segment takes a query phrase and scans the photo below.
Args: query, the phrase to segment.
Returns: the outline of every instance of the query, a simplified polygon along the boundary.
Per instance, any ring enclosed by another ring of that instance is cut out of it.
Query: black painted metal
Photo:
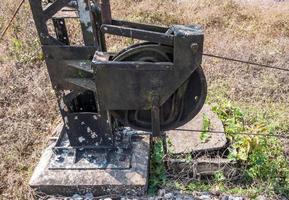
[[[152,67],[147,71],[142,71],[134,70],[134,76],[138,78],[134,80],[125,78],[125,73],[131,73],[130,71],[117,73],[118,71],[111,73],[110,79],[115,80],[119,78],[122,84],[122,88],[116,88],[120,85],[115,84],[115,88],[110,88],[115,93],[107,95],[112,98],[104,101],[108,103],[114,100],[114,95],[118,96],[123,95],[121,103],[115,102],[118,106],[127,106],[126,109],[120,110],[115,110],[111,113],[117,117],[121,122],[135,128],[145,130],[151,130],[151,120],[150,105],[154,92],[160,96],[160,101],[163,97],[165,99],[164,103],[160,103],[160,125],[161,130],[167,130],[175,128],[182,125],[193,118],[201,108],[204,102],[206,95],[206,83],[204,75],[201,68],[199,67],[175,90],[171,90],[171,95],[166,99],[167,93],[163,93],[172,87],[170,80],[178,81],[176,80],[180,77],[174,77],[176,68],[170,62],[170,68],[164,71],[156,68],[155,71],[150,71]],[[173,47],[161,46],[148,43],[136,45],[127,50],[120,53],[114,57],[114,60],[123,62],[129,60],[133,63],[135,59],[149,61],[153,61],[152,65],[161,61],[166,61],[162,63],[168,63],[173,60]],[[153,80],[162,80],[156,83],[152,82],[155,86],[159,85],[161,89],[158,91],[153,91],[154,85],[149,85],[149,80]],[[166,74],[162,77],[154,77],[161,74],[160,73],[156,73],[157,71]],[[138,95],[138,99],[131,98]],[[105,83],[109,83],[111,80],[106,80]],[[107,84],[107,87],[114,85],[112,84]],[[149,95],[146,91],[152,91]],[[128,79],[130,83],[125,83]],[[136,89],[132,88],[133,85]],[[111,81],[113,83],[116,81]]]
[[[183,26],[177,25],[170,28],[158,26],[116,20],[112,19],[109,0],[55,0],[44,8],[41,0],[29,0],[45,58],[52,85],[56,93],[60,110],[64,123],[64,130],[72,148],[115,148],[115,125],[130,126],[137,129],[150,130],[154,136],[160,135],[161,131],[175,128],[185,123],[196,115],[204,103],[206,96],[206,81],[201,67],[203,44],[203,33],[199,26]],[[105,34],[109,34],[143,40],[147,42],[131,46],[115,54],[106,53],[106,47]],[[79,18],[84,46],[70,46],[71,40],[68,34],[66,26],[66,18]],[[53,23],[55,34],[50,34],[47,23],[51,19]],[[70,14],[65,13],[67,6]],[[70,15],[76,11],[79,15]]]
[[[69,45],[69,40],[67,31],[64,18],[54,18],[56,19],[51,19],[53,20],[53,24],[55,29],[56,36],[59,41],[66,45]]]
[[[140,29],[123,27],[119,26],[103,24],[101,27],[101,31],[104,33],[106,33],[126,37],[143,40],[158,43],[168,45],[173,45],[173,42],[174,36],[172,35],[158,32],[145,30]]]

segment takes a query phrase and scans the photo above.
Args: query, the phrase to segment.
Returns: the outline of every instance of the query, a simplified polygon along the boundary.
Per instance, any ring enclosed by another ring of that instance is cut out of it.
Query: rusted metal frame
[[[91,7],[90,5],[91,15],[91,20],[93,24],[92,28],[94,33],[95,39],[95,44],[98,48],[99,51],[107,52],[105,37],[104,32],[103,34],[100,30],[101,25],[104,23],[111,23],[111,13],[110,4],[109,0],[93,0],[93,3]]]
[[[61,10],[54,15],[53,14],[53,18],[66,18],[64,19],[71,18],[79,18],[78,12],[77,10],[65,7],[64,6]]]
[[[96,90],[96,88],[94,80],[89,78],[66,78],[65,81],[66,81],[71,84],[72,84],[77,87],[81,88],[83,90],[90,90],[95,92]],[[71,89],[73,89],[72,87]]]
[[[96,50],[97,50],[95,46],[68,46],[50,45],[47,45],[43,46],[43,51],[45,54],[47,58],[58,60],[89,60],[91,61],[93,57]]]
[[[101,92],[96,86],[95,95],[95,99],[97,106],[98,113],[100,116],[101,123],[99,125],[100,133],[101,131],[100,137],[102,137],[103,142],[106,146],[111,147],[115,147],[115,139],[116,137],[114,131],[112,130],[111,117],[110,111],[107,109],[106,108],[105,104],[100,97],[101,96]],[[111,140],[108,139],[111,138]]]
[[[164,33],[168,31],[168,28],[166,27],[152,25],[148,24],[144,24],[131,22],[119,20],[115,20],[113,19],[111,23],[111,25],[126,27],[131,28],[140,29],[150,31],[162,33]]]
[[[95,34],[95,38],[96,46],[98,47],[98,51],[106,52],[105,51],[107,50],[106,47],[105,37],[103,33],[100,30],[100,28],[102,24],[102,12],[97,4],[95,3],[91,8],[92,22],[93,20],[94,25],[92,27]]]
[[[53,23],[55,30],[56,36],[59,41],[66,45],[69,45],[69,40],[66,26],[64,18],[52,18]]]
[[[63,128],[63,125],[60,125],[61,131],[60,129],[60,133],[55,143],[55,145],[52,150],[55,152],[53,153],[57,153],[59,152],[53,150],[55,150],[55,147],[57,147],[61,146],[61,143],[63,138],[65,134],[65,132]]]
[[[47,62],[51,65],[48,67],[48,71],[51,78],[52,85],[53,85],[55,90],[72,90],[81,91],[88,90],[95,91],[95,85],[92,72],[88,72],[80,68],[76,68],[72,67],[66,63],[66,60],[60,61],[59,61],[52,59],[48,59]]]
[[[60,42],[49,35],[49,33],[48,28],[46,23],[49,17],[47,16],[43,10],[42,6],[42,2],[39,0],[29,0],[31,8],[35,23],[39,36],[42,47],[50,76],[53,89],[54,89],[56,94],[58,103],[63,120],[65,121],[65,117],[67,113],[67,109],[63,109],[64,102],[63,104],[64,91],[60,90],[59,89],[57,84],[51,75],[52,71],[50,71],[50,67],[53,66],[49,60],[49,52],[48,52],[44,50],[47,44],[48,45],[62,45],[64,44]],[[50,11],[51,9],[53,7],[50,7]]]
[[[56,30],[57,37],[61,42],[54,42],[49,34],[47,26],[46,21],[56,13],[58,9],[64,6],[64,2],[69,2],[67,1],[58,1],[51,5],[44,12],[42,9],[41,1],[30,0],[31,4],[32,11],[34,15],[35,22],[38,30],[46,60],[48,69],[51,75],[52,69],[56,74],[56,70],[59,66],[59,69],[63,70],[70,65],[64,62],[67,60],[77,60],[84,59],[90,61],[93,57],[96,48],[91,42],[92,46],[78,47],[64,46],[60,46],[64,44],[68,44],[68,41],[61,41],[62,40],[67,39],[65,35],[68,33],[65,30],[65,26],[59,27],[57,25],[65,25],[60,22],[63,18],[59,20],[54,20],[54,24],[57,31]],[[68,106],[63,102],[66,94],[63,90],[75,90],[75,88],[70,86],[66,84],[65,88],[59,87],[58,82],[54,80],[56,79],[52,77],[52,85],[55,90],[62,117],[66,127],[67,125],[67,118],[71,115],[66,107]],[[62,80],[73,84],[76,80],[63,77],[58,77]],[[90,42],[88,38],[84,36],[86,44]],[[83,32],[86,33],[87,31],[87,27],[84,27]],[[107,124],[107,120],[103,119],[104,123],[102,124]],[[78,86],[81,84],[77,83],[74,85]],[[102,143],[106,145],[109,143],[108,142]],[[86,9],[86,14],[90,11]],[[82,20],[82,25],[86,25],[88,24],[83,24]],[[107,138],[105,135],[103,138]],[[94,84],[88,84],[91,85],[96,85]],[[94,87],[92,90],[95,91]],[[51,66],[56,66],[52,68]]]
[[[142,71],[162,71],[173,70],[174,64],[170,62],[157,62],[153,63],[149,62],[125,62],[109,61],[107,62],[94,62],[94,70],[110,69],[117,70],[123,70]]]
[[[36,28],[38,32],[39,38],[42,45],[46,45],[59,44],[59,42],[55,39],[49,35],[48,29],[46,24],[45,15],[44,17],[41,1],[37,0],[29,0],[30,5],[33,16],[35,22]]]
[[[71,67],[82,71],[88,73],[93,73],[93,71],[91,67],[91,61],[89,60],[65,60],[65,65],[68,65],[66,66]]]
[[[91,22],[93,22],[90,10],[90,1],[88,0],[77,0],[79,17],[80,20],[83,37],[84,42],[85,46],[97,46],[94,35],[94,30],[93,26],[95,26],[95,24]]]
[[[69,130],[70,123],[74,123],[71,116],[76,115],[64,108],[68,106],[67,101],[65,104],[64,100],[66,96],[63,92],[64,90],[81,91],[90,90],[95,91],[95,88],[89,86],[95,86],[94,81],[84,77],[84,78],[80,77],[79,79],[67,76],[60,75],[56,81],[51,73],[56,73],[56,70],[60,70],[58,74],[69,70],[69,67],[75,67],[77,64],[80,68],[83,62],[90,63],[92,58],[95,51],[96,50],[94,46],[85,47],[59,46],[49,45],[44,47],[44,52],[46,52],[48,65],[47,65],[49,73],[52,79],[52,84],[57,87],[54,87],[58,101],[60,109],[61,114],[64,122],[64,128],[67,133],[70,142],[73,147],[79,145],[78,143],[72,142],[74,137],[75,137],[75,133],[70,133],[70,128]],[[80,72],[83,73],[83,68],[76,70],[76,73]],[[91,113],[91,119],[94,114],[96,113]],[[85,64],[86,67],[89,64]],[[82,146],[84,149],[85,145]],[[92,74],[91,72],[87,74]]]
[[[61,100],[61,101],[63,105],[61,108],[61,112],[64,119],[64,125],[65,131],[67,134],[70,144],[72,148],[76,147],[80,147],[85,148],[91,146],[97,147],[100,145],[101,147],[106,146],[113,146],[108,142],[109,138],[107,137],[106,136],[104,140],[104,132],[101,132],[102,128],[102,127],[98,126],[103,123],[98,120],[102,120],[100,117],[99,119],[95,116],[99,115],[98,113],[94,112],[77,112],[79,111],[74,112],[68,111],[66,107],[67,105],[63,103],[64,96]],[[98,133],[98,136],[92,138],[90,132],[95,130],[95,134]]]
[[[105,141],[106,144],[108,144],[108,146],[113,147],[115,146],[115,138],[116,138],[115,134],[112,129],[111,116],[110,111],[106,108],[105,104],[100,97],[102,96],[102,91],[98,89],[94,82],[95,88],[95,100],[97,107],[98,113],[100,114],[101,118],[100,120],[102,120],[100,126],[102,127],[100,127],[102,131],[101,137],[102,135],[103,140],[107,140],[107,138],[112,138],[112,143],[109,143],[109,141]],[[95,60],[95,57],[100,58],[107,61],[109,59],[109,55],[108,53],[96,51],[94,58]],[[94,73],[96,73],[95,69],[94,71],[93,69]]]
[[[81,94],[81,91],[76,91],[78,90],[74,91],[73,91],[68,94],[63,98],[65,99],[63,99],[65,104],[69,104],[71,102]]]
[[[178,104],[180,104],[177,97],[175,96],[177,95],[173,95],[173,99],[172,101],[177,103],[172,103],[171,111],[172,109],[171,113],[170,111],[171,114],[166,121],[162,118],[160,118],[160,120],[162,123],[163,124],[168,124],[172,122],[177,116],[178,118],[178,112],[179,114],[178,106],[179,108]],[[138,112],[136,112],[135,116],[135,120],[136,120],[138,124],[143,124],[141,125],[146,126],[150,124],[149,122],[143,122],[143,121],[138,119]],[[160,114],[161,112],[163,110],[160,110]]]
[[[44,18],[43,16],[44,21],[46,21],[52,18],[54,14],[55,14],[62,8],[68,4],[71,0],[58,0],[53,3],[49,5],[43,10],[43,14]]]
[[[111,10],[110,4],[110,0],[101,0],[100,3],[101,10],[102,14],[102,22],[105,24],[110,24],[112,23]]]
[[[87,145],[86,144],[85,149],[99,149],[100,151],[100,149],[104,150],[102,149],[113,150],[117,150],[117,147],[113,147],[104,145],[96,145],[98,146],[92,145]],[[65,147],[60,146],[56,146],[53,148],[57,151],[62,150],[69,150],[80,149],[84,149],[84,147],[82,146]]]
[[[151,116],[151,128],[153,136],[159,136],[161,135],[160,118],[160,114],[159,99],[159,95],[157,89],[155,90],[157,91],[152,91],[156,93],[153,97],[152,101]]]
[[[65,94],[64,90],[61,90],[55,82],[51,81],[57,98],[58,105],[60,112],[62,118],[64,123],[62,132],[66,132],[69,127],[68,126],[69,121],[67,119],[69,118],[67,117],[69,113],[67,105],[64,102]],[[70,141],[70,136],[68,133],[68,137]],[[49,76],[51,72],[50,73],[49,69],[48,67]],[[75,150],[74,153],[75,155]],[[56,150],[55,152],[57,152]]]
[[[65,130],[64,132],[63,129],[62,129],[53,149],[53,150],[55,153],[59,153],[59,151],[66,150],[70,150],[72,151],[76,149],[80,150],[85,148],[83,146],[63,146],[61,144],[63,138],[65,134]],[[89,149],[104,150],[117,150],[118,147],[113,147],[105,145],[97,145],[99,146],[91,145],[87,145],[86,144],[85,149]],[[120,148],[127,149],[131,149],[132,147],[132,139],[133,135],[129,135],[128,138],[127,143]]]
[[[101,30],[103,33],[107,33],[109,34],[132,38],[148,41],[173,46],[174,42],[174,37],[175,36],[162,33],[152,31],[148,31],[139,29],[123,27],[119,26],[104,24],[101,26]]]
[[[91,79],[87,75],[91,74],[92,76],[93,72],[91,70],[91,60],[96,49],[96,47],[92,46],[82,46],[78,47],[74,46],[64,46],[48,45],[43,47],[43,51],[46,56],[48,70],[51,77],[52,84],[55,84],[57,82],[58,87],[62,89],[77,89],[76,87],[84,89],[95,91],[95,85]],[[78,78],[67,76],[62,75],[61,73],[71,69],[69,68],[74,68],[77,74],[85,74]],[[60,70],[56,77],[59,76],[56,80],[53,74],[55,70]],[[67,83],[73,84],[68,86]],[[60,66],[62,67],[55,67]]]
[[[83,38],[85,45],[93,45],[95,49],[98,45],[95,41],[93,30],[93,26],[95,25],[91,19],[91,15],[89,1],[85,0],[78,0],[78,11],[82,30]],[[83,62],[80,57],[84,56],[90,63],[94,53],[88,53],[81,52],[75,48],[68,47],[65,51],[59,54],[62,58],[58,60],[69,59],[69,60],[64,60],[64,67],[73,67],[79,72],[83,71],[87,72],[91,74],[89,70],[87,71],[87,62],[83,68]],[[71,89],[75,90],[75,88],[71,86],[73,85],[83,90],[90,90],[94,92],[96,91],[95,85],[93,80],[85,78],[73,78],[67,77],[69,78],[61,77],[68,83],[70,83],[70,85],[65,84]],[[107,133],[112,133],[112,132],[107,125],[107,119],[104,115],[100,120],[103,123],[99,123],[99,129],[102,134],[98,135],[102,138],[103,143],[99,144],[102,149],[104,145],[111,148],[111,142],[107,140],[111,137],[113,142],[114,140],[113,135],[109,137],[108,138]],[[79,143],[75,137],[81,137],[82,133],[78,131],[75,133],[75,129],[71,134],[69,128],[66,128],[67,132],[70,142],[73,147],[77,147],[78,145],[86,149],[89,145]],[[70,124],[70,125],[74,126],[73,124],[77,122],[69,122],[72,120],[71,116],[79,116],[76,114],[70,113],[65,111],[61,108],[61,112],[65,123],[65,127]],[[75,58],[71,55],[65,55],[68,51],[73,54],[75,54]],[[71,59],[76,59],[74,64],[69,63],[70,60]],[[94,140],[88,142],[91,144],[95,142]],[[86,116],[86,117],[88,121],[89,116]],[[62,51],[58,47],[58,51]],[[81,49],[87,49],[86,47]],[[93,48],[93,52],[96,50]],[[76,65],[78,65],[78,67],[75,68]],[[91,118],[93,114],[95,114],[91,113]],[[60,65],[62,63],[57,63]],[[62,98],[64,99],[64,95]]]

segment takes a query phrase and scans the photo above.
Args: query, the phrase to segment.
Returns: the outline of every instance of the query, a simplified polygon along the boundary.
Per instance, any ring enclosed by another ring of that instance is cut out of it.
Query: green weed
[[[44,60],[44,57],[40,47],[40,43],[39,43],[38,39],[28,41],[27,40],[25,44],[22,40],[16,38],[12,38],[12,40],[10,48],[9,47],[10,54],[12,57],[12,58],[16,60],[20,63],[35,63],[33,62]]]
[[[150,162],[150,174],[148,192],[150,194],[155,194],[160,187],[166,182],[166,171],[163,159],[165,154],[163,146],[163,139],[161,138],[157,138],[152,142],[152,146]]]
[[[205,143],[209,140],[210,136],[209,132],[210,126],[210,120],[207,115],[204,114],[203,117],[202,131],[200,135],[200,139],[202,143]]]
[[[288,198],[289,194],[289,162],[283,154],[282,146],[278,138],[274,137],[259,136],[236,134],[237,133],[247,132],[261,134],[269,134],[275,132],[281,128],[277,124],[272,124],[268,123],[268,118],[260,112],[259,113],[254,110],[254,113],[249,113],[253,110],[241,110],[238,106],[234,105],[229,101],[222,100],[215,104],[212,108],[218,115],[223,122],[228,138],[232,144],[231,146],[229,158],[236,161],[245,166],[245,174],[243,178],[246,180],[247,185],[255,183],[259,185],[266,185],[263,189],[272,193],[286,195]],[[250,118],[246,117],[250,115]]]
[[[212,109],[219,117],[223,122],[227,138],[231,144],[228,157],[232,160],[236,161],[243,170],[243,175],[236,181],[226,179],[222,171],[216,172],[212,181],[207,182],[203,181],[194,181],[187,184],[183,184],[175,181],[174,186],[178,189],[186,191],[209,191],[216,190],[223,192],[240,195],[244,195],[250,198],[255,198],[262,193],[272,197],[278,195],[282,195],[289,198],[289,163],[283,153],[282,145],[278,138],[265,136],[265,134],[275,133],[280,130],[287,131],[281,123],[276,122],[276,118],[275,114],[269,115],[265,113],[262,109],[253,109],[257,106],[245,107],[240,104],[238,106],[225,98],[217,98],[212,105]],[[203,130],[208,130],[209,122],[204,115],[203,123]],[[240,133],[255,133],[261,135],[245,135]],[[208,103],[211,103],[210,98]]]

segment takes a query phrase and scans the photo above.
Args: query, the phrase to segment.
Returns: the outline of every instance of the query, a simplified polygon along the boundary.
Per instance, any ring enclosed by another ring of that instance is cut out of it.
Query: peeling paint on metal
[[[85,142],[85,138],[81,136],[81,137],[78,138],[78,139],[81,144],[84,140]]]
[[[91,138],[93,138],[93,139],[98,137],[96,133],[94,132],[91,133]]]
[[[90,14],[88,8],[86,0],[79,0],[77,1],[78,3],[78,9],[81,23],[84,24],[85,27],[88,32],[92,32],[94,30],[92,30]]]

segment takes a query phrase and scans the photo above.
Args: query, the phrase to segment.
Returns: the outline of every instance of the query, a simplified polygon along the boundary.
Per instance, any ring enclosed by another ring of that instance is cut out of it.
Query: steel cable
[[[205,53],[202,54],[205,56],[220,59],[246,64],[252,65],[264,68],[267,68],[289,72],[289,69],[282,68],[258,63],[247,61],[236,59],[231,58],[222,56]],[[289,136],[288,136],[284,134],[267,134],[249,133],[245,133],[238,132],[234,133],[231,134],[235,134],[246,135],[263,136],[268,136],[282,138],[289,139]],[[203,132],[202,130],[180,129],[174,129],[180,131],[197,132]],[[217,131],[208,131],[206,132],[213,133],[221,133],[228,134],[227,132]]]
[[[231,58],[217,55],[216,55],[205,53],[203,53],[204,56],[220,59],[236,62],[257,66],[264,68],[267,68],[279,70],[289,72],[289,69],[288,69],[277,67],[272,66],[258,63],[247,61]]]
[[[210,57],[218,59],[221,59],[229,61],[252,65],[264,68],[266,68],[284,71],[289,73],[289,69],[288,69],[277,67],[272,66],[259,63],[258,63],[236,59],[222,56],[210,54],[208,53],[203,53],[204,56]],[[7,25],[4,29],[2,33],[1,32],[0,41],[1,41],[9,28],[24,2],[26,1],[24,0],[22,0],[17,7]],[[280,134],[268,134],[248,133],[243,133],[240,132],[236,133],[231,133],[234,134],[248,135],[263,136],[267,136],[283,138],[289,139],[289,136],[287,136],[283,134],[279,135]],[[199,132],[203,132],[202,130],[184,129],[176,129],[174,130],[182,131]],[[226,132],[218,131],[208,131],[206,132],[213,133],[222,133],[226,134]]]
[[[0,42],[2,40],[7,31],[11,25],[13,21],[20,9],[23,4],[24,4],[25,0],[22,0],[19,4],[15,11],[14,11],[13,15],[10,19],[7,25],[1,34],[0,38]]]
[[[177,128],[173,130],[188,132],[201,132],[199,133],[203,132],[214,133],[218,134],[216,133],[231,134],[245,135],[262,136],[268,136],[282,138],[289,139],[289,136],[288,136],[284,134],[266,134],[256,133],[242,132],[238,132],[230,133],[222,131],[215,131],[211,130],[207,131],[201,130],[187,129]]]

